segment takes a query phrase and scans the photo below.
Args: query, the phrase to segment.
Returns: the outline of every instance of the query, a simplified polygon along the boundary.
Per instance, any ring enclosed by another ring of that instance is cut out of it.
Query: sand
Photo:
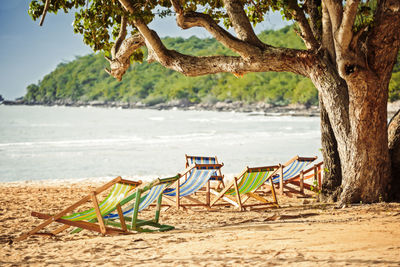
[[[43,266],[75,265],[80,266],[94,265],[115,266],[137,265],[142,266],[258,266],[288,265],[293,266],[400,266],[400,203],[383,203],[367,205],[354,205],[339,209],[332,205],[317,203],[313,200],[280,198],[281,208],[263,211],[238,212],[231,208],[212,211],[203,210],[192,212],[178,211],[171,209],[161,214],[161,222],[175,226],[176,230],[160,233],[137,233],[119,236],[102,236],[94,232],[84,231],[78,234],[69,234],[66,230],[55,237],[34,236],[23,241],[10,244],[11,240],[39,224],[41,220],[31,217],[30,212],[35,211],[53,214],[68,206],[87,193],[98,184],[83,183],[80,187],[74,183],[64,183],[45,185],[37,183],[0,183],[0,266],[18,266],[22,265]],[[141,218],[152,218],[153,210],[142,212]]]

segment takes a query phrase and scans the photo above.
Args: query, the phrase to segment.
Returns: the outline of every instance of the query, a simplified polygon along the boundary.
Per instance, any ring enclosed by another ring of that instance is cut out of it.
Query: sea
[[[253,167],[273,165],[286,162],[295,155],[306,156],[317,156],[321,160],[320,122],[318,117],[266,116],[256,113],[137,109],[127,109],[83,107],[9,106],[0,105],[0,182],[63,180],[104,180],[118,176],[146,181],[159,177],[167,177],[178,173],[185,168],[185,155],[217,156],[219,162],[225,163],[222,171],[228,177],[239,173],[247,166]]]

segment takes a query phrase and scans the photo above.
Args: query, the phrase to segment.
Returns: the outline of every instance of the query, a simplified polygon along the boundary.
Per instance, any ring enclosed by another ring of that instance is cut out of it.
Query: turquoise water
[[[308,156],[316,155],[320,158],[320,141],[319,118],[307,117],[255,116],[251,114],[228,112],[164,110],[165,111],[91,108],[22,106],[0,106],[0,182],[30,180],[99,178],[121,176],[146,180],[160,176],[175,174],[184,168],[185,153],[195,155],[217,155],[220,162],[224,162],[223,172],[229,176],[239,172],[246,166],[261,166],[283,163],[295,155]]]

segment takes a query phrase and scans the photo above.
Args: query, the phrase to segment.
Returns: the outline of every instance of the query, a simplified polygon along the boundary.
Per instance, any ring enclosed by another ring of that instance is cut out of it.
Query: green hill
[[[318,103],[318,95],[316,90],[309,79],[289,73],[253,73],[247,74],[242,78],[237,78],[233,75],[226,73],[196,77],[186,77],[179,73],[166,69],[157,63],[133,63],[121,82],[108,75],[103,69],[109,65],[102,54],[91,54],[83,57],[78,57],[71,62],[59,64],[55,70],[46,76],[37,84],[32,84],[27,87],[27,93],[24,98],[26,101],[49,102],[57,100],[88,101],[96,100],[108,101],[136,102],[141,101],[150,105],[177,99],[185,99],[195,103],[228,100],[250,102],[262,101],[276,105],[285,105],[291,103],[299,103],[309,105],[314,105]],[[233,53],[211,38],[201,39],[193,36],[187,39],[165,37],[163,41],[167,47],[186,54],[199,55],[209,55],[214,54],[227,55]],[[302,42],[290,25],[277,31],[270,30],[260,33],[260,38],[272,45],[293,48],[305,48]],[[400,98],[400,68],[397,64],[390,87],[390,97],[392,101]]]

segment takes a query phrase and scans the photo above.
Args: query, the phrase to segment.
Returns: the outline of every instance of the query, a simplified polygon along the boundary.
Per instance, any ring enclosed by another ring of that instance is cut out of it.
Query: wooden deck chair
[[[137,188],[135,192],[125,199],[121,201],[120,205],[122,206],[133,201],[133,203],[128,205],[124,210],[118,210],[118,213],[112,213],[105,216],[105,223],[108,225],[120,227],[123,231],[132,230],[140,232],[166,231],[174,229],[175,227],[159,223],[160,212],[162,200],[162,194],[166,187],[170,185],[182,176],[179,174],[170,178],[157,179],[142,187]],[[157,202],[154,220],[142,220],[138,219],[138,213],[150,206],[156,199]],[[155,230],[147,228],[143,228],[143,226],[149,226],[155,228]],[[126,221],[130,222],[127,225]]]
[[[179,210],[181,207],[184,211],[189,207],[201,206],[209,209],[210,203],[210,179],[214,174],[217,171],[224,165],[222,164],[195,164],[188,167],[182,174],[182,178],[178,180],[169,188],[164,191],[164,199],[166,203],[166,206],[175,207]],[[206,187],[205,203],[196,198],[190,196],[199,190],[204,187]],[[183,181],[180,180],[187,175],[187,179]]]
[[[299,193],[286,185],[289,183],[289,182],[300,174],[304,169],[306,167],[318,158],[316,157],[303,157],[295,156],[287,162],[283,164],[277,174],[273,176],[272,180],[274,184],[278,185],[280,195],[281,194],[286,194],[291,197],[291,193]],[[288,190],[285,193],[284,189]]]
[[[201,156],[190,156],[186,154],[185,153],[186,163],[185,168],[186,166],[186,168],[194,164],[219,164],[217,157],[218,156],[207,156],[209,157]],[[216,189],[224,186],[224,184],[223,180],[224,176],[221,171],[221,169],[219,169],[211,176],[210,181],[216,181],[217,183]]]
[[[322,182],[322,168],[323,162],[318,162],[320,163],[315,164],[311,167],[309,169],[300,171],[300,173],[294,177],[284,181],[284,186],[285,188],[285,184],[290,184],[294,186],[295,186],[295,188],[291,188],[292,192],[294,190],[298,193],[302,195],[306,195],[304,189],[315,192],[317,190],[321,190]],[[298,190],[295,189],[298,188]]]
[[[217,196],[210,204],[211,207],[215,205],[220,200],[224,200],[228,203],[236,207],[241,211],[245,210],[246,208],[255,209],[261,209],[275,207],[279,207],[271,177],[280,169],[280,165],[275,166],[256,167],[252,168],[247,167],[236,177],[220,192],[212,190],[210,192]],[[272,201],[269,201],[256,193],[259,188],[264,185],[268,180],[272,197]],[[257,202],[253,204],[244,204],[251,198]]]
[[[31,215],[45,220],[45,221],[27,233],[24,234],[14,240],[15,241],[21,241],[32,235],[39,234],[53,236],[67,229],[72,226],[98,232],[104,234],[110,234],[110,235],[123,233],[123,230],[116,228],[107,227],[104,222],[103,216],[111,212],[119,207],[119,202],[126,198],[131,190],[141,184],[140,182],[125,180],[120,177],[118,177],[96,189],[88,195],[55,215],[49,215],[36,212],[32,212]],[[38,232],[53,222],[65,224],[50,233],[40,233]],[[67,215],[88,201],[92,201],[93,208],[88,210]],[[98,195],[111,187],[113,187],[107,197],[100,203],[98,202],[97,195]],[[95,219],[99,223],[90,222]]]

